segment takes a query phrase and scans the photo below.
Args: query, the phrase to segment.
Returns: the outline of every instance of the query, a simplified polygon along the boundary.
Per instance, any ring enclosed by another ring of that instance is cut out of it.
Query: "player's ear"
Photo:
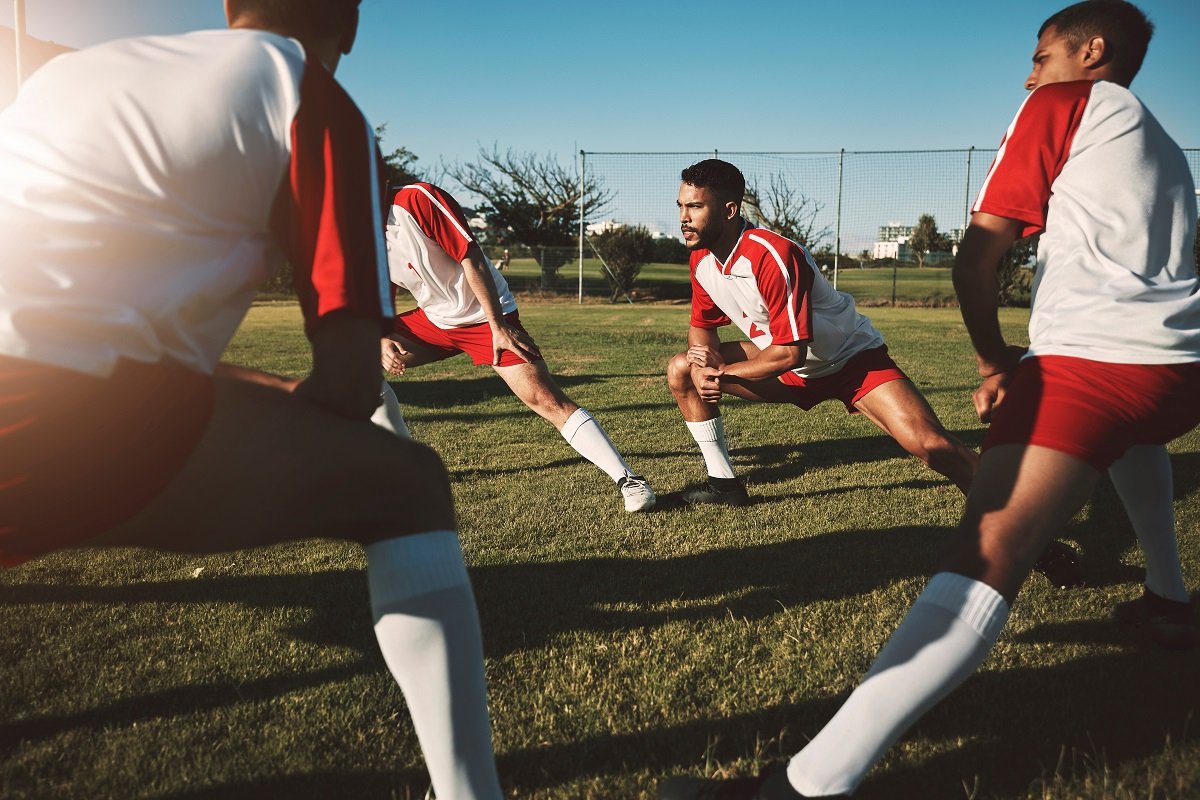
[[[1096,69],[1110,62],[1111,58],[1106,40],[1101,36],[1096,35],[1089,38],[1080,48],[1080,62],[1085,68]]]
[[[351,13],[349,23],[338,44],[340,54],[349,54],[356,39],[359,21],[359,11],[356,7]]]
[[[728,201],[725,205],[726,220],[730,220],[734,219],[740,214],[740,203],[736,201]]]

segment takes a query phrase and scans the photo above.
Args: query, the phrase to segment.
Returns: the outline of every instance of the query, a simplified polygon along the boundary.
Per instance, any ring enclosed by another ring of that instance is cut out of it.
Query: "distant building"
[[[904,262],[916,262],[917,258],[909,243],[915,226],[889,223],[879,227],[879,236],[871,251],[873,259],[893,259]],[[926,265],[938,265],[952,260],[957,252],[957,248],[965,229],[960,227],[943,233],[951,243],[951,251],[933,251],[925,254],[924,261]]]
[[[594,236],[624,227],[625,224],[612,219],[590,223],[586,225],[586,234]]]

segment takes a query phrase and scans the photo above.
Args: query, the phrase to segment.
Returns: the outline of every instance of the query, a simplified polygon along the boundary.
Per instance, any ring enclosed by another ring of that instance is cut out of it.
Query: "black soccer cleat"
[[[716,486],[709,480],[703,484],[677,492],[672,492],[660,499],[660,505],[667,508],[676,508],[686,506],[710,505],[747,506],[751,504],[751,500],[743,484],[738,480],[730,489],[723,489]]]
[[[1195,648],[1200,641],[1200,630],[1195,612],[1189,602],[1175,601],[1164,598],[1144,587],[1143,596],[1134,600],[1120,603],[1115,607],[1114,616],[1120,623],[1145,630],[1158,646],[1170,650],[1186,650]]]
[[[1050,543],[1034,565],[1033,570],[1043,575],[1055,586],[1062,589],[1078,587],[1085,584],[1082,559],[1078,552],[1068,544],[1057,540]]]
[[[796,791],[787,780],[785,767],[776,767],[765,770],[755,777],[723,779],[706,779],[683,776],[675,776],[668,778],[659,785],[658,800],[833,800],[850,797],[846,795],[823,796],[819,798],[811,798]]]

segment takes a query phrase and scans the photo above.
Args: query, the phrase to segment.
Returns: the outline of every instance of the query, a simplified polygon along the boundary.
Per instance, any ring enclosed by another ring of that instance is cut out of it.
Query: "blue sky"
[[[375,124],[388,123],[385,150],[404,145],[418,155],[420,167],[473,158],[480,145],[555,154],[569,160],[576,151],[754,151],[871,150],[994,147],[1019,104],[1037,27],[1062,1],[1009,0],[1004,3],[765,0],[673,2],[614,0],[602,4],[539,0],[445,3],[363,0],[363,27],[358,44],[337,74]],[[25,0],[29,34],[75,47],[128,35],[224,26],[220,0]],[[1159,28],[1146,63],[1133,88],[1183,147],[1200,147],[1200,108],[1196,87],[1195,31],[1200,30],[1200,3],[1193,0],[1144,0],[1140,4]],[[0,24],[13,25],[13,3],[0,0]]]

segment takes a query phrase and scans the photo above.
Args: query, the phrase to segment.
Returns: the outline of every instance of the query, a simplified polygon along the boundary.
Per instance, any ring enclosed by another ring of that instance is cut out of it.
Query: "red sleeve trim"
[[[714,329],[731,324],[732,320],[715,304],[711,297],[698,281],[696,277],[696,270],[700,263],[710,251],[692,251],[689,261],[692,295],[690,325],[697,328]]]
[[[390,331],[393,312],[383,236],[382,181],[373,131],[355,104],[324,67],[310,60],[306,65],[300,88],[300,106],[291,128],[292,150],[288,174],[276,206],[273,228],[293,266],[295,286],[305,320],[305,330],[310,336],[323,319],[338,310],[379,320],[382,332]]]
[[[471,247],[477,243],[469,228],[465,213],[460,205],[451,195],[440,188],[431,184],[419,182],[407,185],[398,191],[393,200],[394,204],[404,209],[413,217],[420,229],[442,249],[457,261],[462,261]]]
[[[1033,91],[1022,105],[1002,142],[972,211],[994,214],[1024,223],[1020,237],[1043,231],[1052,188],[1067,159],[1094,84],[1089,80],[1044,85]]]
[[[760,247],[762,253],[752,264],[755,279],[768,311],[770,331],[773,345],[812,341],[812,323],[811,292],[814,276],[803,251],[796,243],[778,236],[768,236],[757,232],[748,234],[748,238]]]

